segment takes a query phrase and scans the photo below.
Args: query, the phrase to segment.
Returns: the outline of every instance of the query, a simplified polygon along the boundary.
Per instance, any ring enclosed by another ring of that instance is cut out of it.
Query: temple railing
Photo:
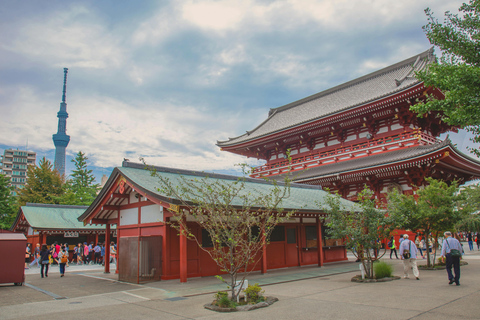
[[[293,171],[302,170],[308,168],[347,160],[351,158],[366,156],[370,154],[384,152],[390,150],[407,148],[418,145],[432,144],[440,141],[434,137],[419,130],[413,130],[389,136],[366,141],[359,143],[354,143],[347,145],[322,151],[313,151],[306,155],[294,157],[296,156],[291,156],[291,163],[286,160],[284,160],[254,168],[251,177],[261,177],[274,175],[283,173],[289,170]]]

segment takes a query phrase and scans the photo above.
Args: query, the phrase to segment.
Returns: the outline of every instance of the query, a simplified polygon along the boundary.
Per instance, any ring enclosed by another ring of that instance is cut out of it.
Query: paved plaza
[[[48,278],[41,278],[37,267],[26,270],[26,282],[24,286],[0,285],[0,319],[263,319],[438,319],[480,319],[480,251],[468,252],[468,244],[463,246],[467,251],[463,259],[469,263],[461,269],[461,286],[449,285],[445,270],[433,271],[420,271],[420,281],[416,281],[414,277],[381,283],[358,284],[350,281],[353,275],[359,274],[358,265],[351,255],[348,262],[329,264],[321,268],[315,267],[292,268],[270,271],[266,274],[254,273],[248,277],[250,283],[258,282],[265,290],[266,295],[276,296],[280,300],[269,307],[247,312],[219,313],[204,309],[203,305],[213,300],[213,293],[226,287],[213,277],[193,278],[182,284],[177,280],[161,281],[139,285],[119,282],[115,273],[105,274],[100,266],[71,266],[67,269],[65,278],[61,278],[57,266],[52,267]],[[392,263],[395,275],[403,276],[403,265],[401,260],[390,260],[387,255],[385,261]],[[417,264],[425,264],[426,260],[419,259]]]

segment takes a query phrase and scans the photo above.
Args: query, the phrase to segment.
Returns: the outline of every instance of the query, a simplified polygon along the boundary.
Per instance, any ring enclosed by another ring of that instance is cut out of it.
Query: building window
[[[316,227],[314,226],[305,226],[306,246],[308,248],[317,248],[317,234]]]
[[[285,227],[283,226],[276,226],[273,230],[270,237],[270,241],[273,242],[285,241]]]

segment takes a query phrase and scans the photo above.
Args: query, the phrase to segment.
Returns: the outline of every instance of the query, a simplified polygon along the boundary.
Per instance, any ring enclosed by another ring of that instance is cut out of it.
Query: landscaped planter
[[[206,304],[205,303],[204,308],[215,311],[220,312],[227,312],[244,311],[248,311],[260,308],[267,307],[271,305],[279,299],[275,297],[267,297],[265,301],[255,304],[249,304],[237,306],[236,308],[225,308],[212,304]]]

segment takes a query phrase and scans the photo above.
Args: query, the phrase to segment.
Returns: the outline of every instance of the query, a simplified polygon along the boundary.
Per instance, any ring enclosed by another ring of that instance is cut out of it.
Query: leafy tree
[[[58,171],[54,170],[51,162],[44,157],[40,161],[38,166],[28,166],[27,173],[27,181],[23,189],[19,189],[17,201],[20,206],[24,206],[27,202],[36,203],[58,204],[62,203],[62,197],[65,192],[63,179]]]
[[[398,221],[401,229],[417,231],[421,231],[426,241],[432,233],[436,244],[440,234],[444,231],[453,229],[456,222],[462,219],[464,212],[457,209],[456,205],[457,195],[457,184],[453,182],[450,186],[445,182],[431,178],[426,178],[428,185],[422,189],[418,189],[414,195],[407,195],[394,192],[388,194],[388,213]],[[431,266],[430,255],[427,255],[427,267]]]
[[[14,221],[16,212],[14,205],[15,200],[11,193],[13,191],[13,187],[10,184],[10,179],[6,176],[0,173],[0,229],[9,229]]]
[[[463,219],[459,221],[455,224],[455,231],[463,231],[480,232],[480,214],[478,214],[480,211],[480,186],[476,185],[471,185],[460,189],[459,194],[459,198],[457,202],[457,206],[458,210],[462,210],[465,214]]]
[[[452,125],[467,129],[474,134],[472,141],[480,143],[480,0],[470,0],[469,3],[465,3],[458,9],[464,14],[460,16],[449,12],[445,13],[444,23],[440,23],[434,16],[432,12],[428,7],[425,11],[429,21],[423,28],[429,40],[441,50],[442,55],[438,63],[432,64],[427,70],[417,74],[418,78],[425,82],[425,86],[431,86],[439,89],[445,94],[445,99],[438,100],[433,97],[429,97],[426,102],[415,104],[410,108],[421,116],[430,111],[443,111],[442,120]],[[470,151],[480,156],[480,151],[470,147]]]
[[[348,209],[342,204],[342,198],[337,194],[327,196],[324,203],[318,203],[322,208],[330,214],[326,224],[328,228],[327,233],[330,238],[344,238],[347,248],[351,248],[356,257],[361,260],[367,278],[374,279],[373,262],[379,259],[385,254],[386,248],[381,256],[378,254],[381,248],[381,240],[389,238],[396,225],[395,217],[386,215],[384,211],[376,208],[376,203],[373,196],[373,192],[366,187],[358,196],[359,202],[355,212]]]
[[[71,179],[66,182],[66,191],[62,201],[64,204],[77,205],[90,205],[96,197],[99,188],[99,184],[93,183],[96,181],[91,169],[90,171],[87,167],[87,161],[88,159],[83,152],[79,151],[76,156],[72,161],[75,165],[75,169],[71,175]]]
[[[285,212],[281,206],[282,200],[289,196],[290,184],[287,177],[285,186],[281,186],[272,181],[269,187],[258,188],[250,186],[245,176],[246,171],[244,166],[244,175],[236,180],[214,179],[207,176],[195,178],[188,176],[181,176],[173,181],[158,173],[152,167],[152,176],[158,177],[160,187],[157,190],[169,197],[180,200],[181,205],[169,224],[190,240],[196,241],[199,247],[210,255],[222,271],[230,275],[229,281],[217,276],[220,280],[229,285],[231,292],[231,299],[235,300],[237,294],[234,289],[237,279],[243,283],[246,277],[261,259],[261,251],[268,242],[273,230],[278,223],[290,217],[293,212]],[[187,223],[187,216],[193,217],[200,227],[206,231],[211,241],[211,247],[202,247],[202,235],[193,231],[191,224]]]

